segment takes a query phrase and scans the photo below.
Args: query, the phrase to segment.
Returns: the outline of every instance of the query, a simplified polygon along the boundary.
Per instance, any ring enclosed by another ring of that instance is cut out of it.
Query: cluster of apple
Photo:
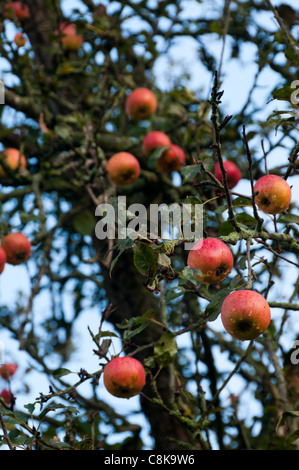
[[[18,368],[18,365],[14,363],[9,363],[5,364],[0,365],[0,377],[4,380],[9,383],[9,388],[5,388],[1,391],[0,396],[7,405],[10,405],[13,397],[10,388],[10,382],[11,378],[16,372]]]
[[[31,243],[27,237],[22,232],[11,232],[2,237],[0,248],[0,275],[4,270],[6,263],[13,265],[19,265],[25,262],[30,258],[32,250]],[[20,153],[20,151],[14,148],[9,148],[1,152],[5,165],[12,171],[17,171],[20,173],[26,168],[27,162],[25,156]],[[8,176],[5,167],[0,164],[0,178],[7,178]]]
[[[240,340],[251,340],[256,338],[268,328],[271,320],[271,314],[269,305],[265,298],[257,292],[245,289],[232,292],[224,299],[221,310],[221,317],[223,325],[226,331],[233,337]],[[197,269],[200,274],[195,275],[201,282],[209,284],[215,284],[224,280],[230,273],[233,267],[233,257],[231,252],[227,245],[219,239],[215,238],[208,238],[198,241],[188,255],[187,263],[189,267]],[[291,201],[291,188],[285,179],[277,175],[267,174],[258,179],[254,186],[255,201],[259,209],[268,214],[275,215],[283,212],[288,209]],[[235,166],[227,166],[228,180],[231,186],[236,179],[237,172]],[[221,180],[220,174],[218,179]]]
[[[247,289],[231,292],[224,300],[221,309],[221,320],[226,331],[234,338],[243,341],[255,339],[268,328],[271,320],[271,313],[269,305],[265,298],[258,292]],[[222,240],[215,238],[205,238],[197,243],[189,253],[187,261],[188,266],[197,270],[195,275],[203,284],[217,284],[226,279],[233,269],[234,260],[231,250]],[[141,363],[132,357],[116,357],[107,364],[104,370],[104,384],[107,390],[116,397],[129,398],[141,392],[145,382],[145,372]],[[291,199],[291,189],[285,179],[277,175],[267,174],[257,180],[254,186],[255,202],[260,210],[268,214],[276,215],[288,209]],[[160,131],[152,131],[145,136],[142,143],[142,149],[145,156],[149,158],[157,148],[163,148],[156,162],[157,169],[167,173],[180,170],[185,162],[185,154],[181,148],[171,143],[170,138],[164,133]],[[120,152],[109,159],[106,168],[111,181],[120,186],[132,183],[140,176],[140,166],[136,157],[126,152]],[[135,90],[128,96],[125,109],[127,114],[134,120],[145,119],[152,115],[157,109],[157,101],[154,94],[146,88],[140,88]],[[227,160],[222,163],[226,173],[226,182],[229,189],[234,188],[242,178],[242,173],[234,162]],[[213,171],[219,182],[223,184],[223,175],[219,163],[216,163]]]
[[[156,163],[156,167],[160,172],[169,173],[176,171],[180,171],[185,163],[185,154],[182,148],[177,145],[172,143],[168,135],[161,131],[152,131],[145,136],[142,143],[142,150],[146,158],[150,157],[156,149],[161,148],[161,153],[157,159]],[[134,183],[140,176],[140,165],[139,161],[135,156],[128,152],[123,151],[117,153],[110,157],[106,165],[106,171],[111,181],[118,186],[123,186]],[[141,87],[134,90],[128,95],[125,104],[125,111],[128,116],[135,121],[148,119],[157,111],[158,103],[156,96],[150,89]]]
[[[83,43],[83,36],[78,34],[77,33],[77,29],[75,24],[71,24],[64,21],[59,27],[59,31],[55,31],[55,36],[60,37],[62,46],[64,50],[69,51],[78,51]],[[13,21],[16,19],[21,22],[25,21],[29,19],[31,15],[29,7],[25,4],[19,1],[13,1],[5,4],[4,9],[4,15],[6,19]],[[27,39],[22,32],[18,32],[15,36],[14,41],[18,48],[24,47],[27,41]]]

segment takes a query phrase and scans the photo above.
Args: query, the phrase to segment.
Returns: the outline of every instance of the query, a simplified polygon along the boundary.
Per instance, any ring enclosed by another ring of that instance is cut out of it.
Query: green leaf
[[[131,338],[140,333],[147,327],[147,324],[143,324],[133,330],[125,330],[123,337],[125,341],[126,341]]]
[[[228,235],[233,232],[235,231],[235,229],[233,225],[230,222],[226,221],[222,223],[219,228],[219,236],[224,236]]]
[[[292,223],[299,224],[299,216],[294,214],[282,214],[277,220],[278,223],[282,223],[287,224]]]
[[[252,203],[250,198],[242,197],[244,196],[240,196],[238,197],[237,197],[232,201],[232,205],[235,207],[244,207],[249,206],[247,207],[252,207]]]
[[[65,368],[58,368],[60,369],[56,369],[53,373],[53,378],[55,379],[59,379],[61,377],[69,374],[72,373],[71,371]]]
[[[139,247],[134,248],[134,263],[139,272],[145,276],[149,275],[154,276],[157,272],[157,260],[156,253],[147,245],[144,244]]]
[[[148,167],[150,168],[154,168],[158,159],[160,158],[165,151],[166,150],[170,148],[171,147],[165,146],[159,146],[161,147],[157,147],[153,153],[150,156],[148,160]]]
[[[172,288],[167,291],[165,295],[165,301],[168,302],[169,302],[181,296],[186,292],[186,288],[182,286],[178,285],[178,286]]]
[[[257,222],[255,218],[248,214],[244,212],[243,213],[237,214],[236,217],[237,222],[245,225],[249,228],[253,228],[252,229],[256,226]]]
[[[35,407],[35,403],[27,403],[29,404],[25,404],[24,406],[27,410],[28,408],[29,413],[32,414],[34,413]]]
[[[157,343],[154,348],[154,356],[157,363],[162,366],[166,366],[173,361],[176,356],[178,351],[176,342],[174,334],[169,333],[162,336]]]
[[[210,321],[215,321],[220,313],[221,311],[222,304],[227,295],[232,291],[228,288],[224,288],[219,291],[215,294],[210,302],[207,306],[205,310],[205,314],[209,322]]]
[[[274,99],[285,101],[291,101],[291,96],[294,91],[294,89],[289,86],[285,86],[281,88],[274,91],[273,94]]]
[[[95,218],[91,212],[87,210],[85,210],[75,215],[72,219],[72,223],[74,230],[84,236],[91,236],[94,232],[96,223],[96,219]]]
[[[202,172],[200,165],[199,165],[193,164],[195,165],[188,165],[182,168],[181,173],[183,177],[183,181],[184,183],[195,178],[198,174]]]
[[[158,265],[165,267],[167,267],[167,268],[171,266],[171,261],[169,257],[164,253],[160,253],[159,252],[157,261]]]
[[[196,277],[196,275],[202,275],[202,273],[199,269],[193,268],[188,267],[190,266],[186,266],[180,274],[179,277],[183,279],[187,280],[187,281],[197,285],[199,282],[199,281]]]

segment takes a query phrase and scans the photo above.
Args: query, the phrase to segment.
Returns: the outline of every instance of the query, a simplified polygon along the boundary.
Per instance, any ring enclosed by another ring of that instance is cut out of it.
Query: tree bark
[[[134,265],[131,253],[125,251],[120,257],[112,272],[111,277],[107,267],[102,266],[102,272],[104,279],[104,285],[109,303],[111,303],[115,309],[108,319],[115,327],[124,320],[142,315],[151,309],[155,312],[155,319],[162,322],[161,309],[157,297],[143,286],[145,279],[137,270]],[[151,401],[156,395],[149,375],[140,400],[142,409],[151,426],[151,433],[155,443],[155,450],[177,450],[181,448],[178,440],[192,445],[193,439],[190,430],[159,405]],[[175,379],[170,367],[165,367],[157,374],[156,383],[158,394],[167,407],[171,408],[171,403],[174,399],[175,389]],[[139,334],[133,337],[133,341],[130,345],[131,352],[144,345],[150,345],[156,342],[165,331],[158,324],[151,323]],[[148,357],[153,357],[153,346],[136,352],[133,356],[142,362]],[[105,252],[99,240],[95,240],[95,249]],[[122,333],[121,329],[117,330]]]

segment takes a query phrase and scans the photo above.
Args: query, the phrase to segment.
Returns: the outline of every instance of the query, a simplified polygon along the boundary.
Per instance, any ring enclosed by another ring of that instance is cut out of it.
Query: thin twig
[[[246,153],[248,162],[248,169],[251,187],[252,199],[252,203],[254,216],[257,221],[257,230],[261,232],[263,224],[263,219],[259,216],[255,202],[255,197],[256,195],[254,189],[254,184],[252,170],[252,155],[249,147],[247,138],[246,133],[245,125],[243,125],[243,136],[246,149]]]

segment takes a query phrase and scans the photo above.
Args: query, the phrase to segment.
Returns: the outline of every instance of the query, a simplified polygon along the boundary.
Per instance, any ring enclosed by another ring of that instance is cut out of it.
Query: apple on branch
[[[141,87],[134,90],[129,94],[126,100],[125,105],[125,110],[126,114],[136,121],[141,120],[146,120],[156,112],[158,106],[158,102],[156,97],[154,93],[150,89]]]
[[[106,170],[109,177],[111,181],[115,184],[119,186],[123,186],[131,184],[137,180],[140,174],[140,165],[138,160],[135,156],[130,153],[126,152],[120,152],[113,155],[108,161],[106,165]]]
[[[3,389],[0,394],[0,396],[7,405],[10,405],[12,400],[12,395],[11,391],[7,389]]]
[[[118,398],[130,398],[140,393],[145,385],[146,375],[145,370],[141,362],[134,358],[128,356],[126,357],[117,357],[113,359],[105,366],[103,378],[105,387],[109,393]]]
[[[63,49],[67,51],[71,51],[75,52],[79,50],[83,43],[83,35],[81,35],[77,34],[77,28],[75,24],[74,24],[65,22],[61,24],[59,28],[59,32],[55,31],[57,36],[61,35],[61,41]]]
[[[12,20],[16,18],[20,20],[20,21],[25,20],[30,18],[30,11],[29,6],[19,1],[14,1],[16,2],[10,2],[5,4],[5,9],[4,13],[6,18]]]
[[[233,337],[242,341],[255,339],[267,329],[271,320],[271,313],[269,305],[265,298],[257,292],[250,290],[239,290],[231,293],[227,296],[223,302],[221,310],[221,317],[222,323],[226,331]]]
[[[17,47],[20,48],[25,46],[27,41],[26,37],[24,36],[22,32],[20,32],[15,35],[14,41]]]
[[[190,251],[187,260],[187,264],[190,268],[194,268],[199,270],[201,274],[196,273],[195,277],[203,283],[212,284],[218,283],[224,280],[229,275],[232,270],[234,262],[232,253],[228,246],[221,240],[216,238],[206,238],[196,243]]]
[[[7,380],[15,374],[18,368],[18,365],[15,363],[6,363],[8,364],[3,364],[0,368],[0,375],[2,378]]]
[[[162,153],[161,156],[157,159],[156,164],[157,169],[162,173],[170,173],[176,171],[180,171],[185,163],[185,154],[182,148],[175,144],[171,144],[169,149],[166,148]]]
[[[142,150],[145,156],[148,157],[158,148],[161,147],[170,147],[171,145],[171,141],[167,134],[161,131],[151,131],[143,138],[142,145]]]
[[[23,233],[19,232],[14,232],[6,235],[2,238],[1,245],[2,249],[5,251],[7,262],[12,265],[19,265],[25,262],[30,258],[32,251],[31,243],[27,237]]]
[[[8,168],[9,168],[13,171],[18,171],[20,173],[25,169],[27,164],[25,156],[21,154],[19,150],[14,148],[9,148],[0,153],[4,156],[4,161]],[[7,173],[3,165],[0,164],[0,177],[5,178],[3,177],[8,177]]]
[[[257,193],[255,197],[255,201],[258,207],[265,213],[275,215],[283,212],[288,209],[290,204],[292,195],[290,186],[285,179],[277,175],[270,174],[262,177],[258,179],[254,186],[254,192]]]
[[[242,178],[242,174],[240,170],[235,163],[229,160],[227,160],[222,163],[226,172],[226,176],[227,184],[228,188],[231,189],[236,186],[241,179]],[[216,177],[220,183],[223,183],[223,175],[220,166],[219,162],[217,162],[214,167],[214,173]]]
[[[4,251],[2,247],[0,245],[0,274],[4,271],[5,265],[7,260],[5,251]]]

